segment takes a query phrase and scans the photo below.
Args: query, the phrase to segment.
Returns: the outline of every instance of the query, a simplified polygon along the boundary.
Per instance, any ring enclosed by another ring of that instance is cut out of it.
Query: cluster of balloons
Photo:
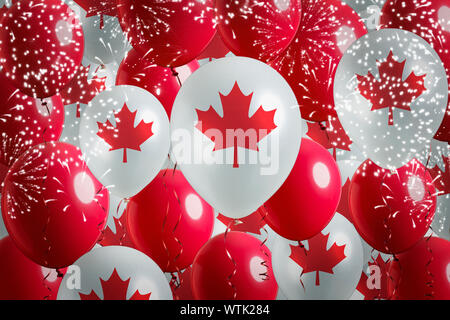
[[[0,155],[1,211],[5,230],[0,230],[0,299],[140,300],[177,299],[450,299],[450,151],[450,82],[450,0],[435,0],[424,6],[421,0],[354,1],[328,0],[169,1],[152,0],[14,0],[0,8],[0,98]]]

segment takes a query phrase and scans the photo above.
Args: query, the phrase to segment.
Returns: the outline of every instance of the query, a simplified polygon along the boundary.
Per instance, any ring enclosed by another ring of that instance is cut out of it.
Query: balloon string
[[[119,203],[116,209],[116,213],[117,217],[119,217],[119,213],[122,202],[124,203],[125,207],[122,213],[122,215],[127,215],[127,209],[129,201],[130,201],[129,198],[123,198]],[[127,229],[125,225],[123,225],[119,218],[117,221],[119,226],[122,230],[122,234],[120,239],[119,240],[119,245],[122,246],[124,240],[127,235]],[[126,219],[129,217],[125,216]],[[118,230],[115,231],[118,232]]]
[[[97,197],[102,191],[106,189],[106,190],[108,189],[103,186],[101,186],[95,195],[94,200],[98,206],[102,209],[105,214],[105,218],[101,221],[98,222],[97,227],[99,231],[100,235],[96,242],[99,244],[104,240],[105,236],[105,230],[107,226],[107,221],[109,213],[106,209],[99,201]],[[122,199],[119,203],[119,207],[122,201]],[[127,200],[125,199],[124,199],[123,200]]]
[[[46,252],[44,256],[44,263],[47,267],[48,263],[48,258],[50,254],[52,247],[51,243],[47,236],[47,230],[50,223],[51,217],[51,215],[49,214],[45,225],[42,231],[44,241],[47,242],[48,246],[46,250]],[[48,177],[49,168],[50,164],[50,161],[48,161],[46,167],[46,172],[44,177],[43,178],[43,188],[45,191],[45,187]],[[47,205],[47,201],[43,197],[43,202],[47,212],[50,213]]]
[[[431,235],[425,240],[426,242],[426,248],[427,250],[430,254],[430,258],[428,262],[426,264],[426,272],[429,279],[430,280],[426,282],[426,286],[430,289],[430,293],[425,293],[425,296],[431,299],[433,299],[434,295],[435,295],[434,286],[435,281],[434,276],[429,267],[432,262],[433,262],[434,258],[432,250],[429,244],[429,240],[431,239],[432,235]]]
[[[178,82],[179,86],[182,87],[182,83],[180,79],[179,74],[175,69],[175,68],[172,67],[170,68],[172,72],[172,76],[176,77]]]
[[[176,190],[172,188],[173,194],[177,202],[179,207],[178,214],[178,218],[174,226],[171,231],[171,234],[175,242],[179,244],[180,249],[172,261],[171,257],[171,253],[164,239],[166,237],[162,236],[162,243],[168,257],[166,268],[168,270],[172,263],[175,267],[176,271],[180,276],[180,280],[176,288],[177,290],[182,284],[183,280],[181,276],[181,271],[176,263],[176,262],[184,252],[184,247],[182,242],[176,235],[176,231],[181,221],[182,217],[182,208],[181,203]],[[167,221],[170,213],[170,202],[169,200],[172,194],[170,192],[165,180],[167,175],[169,171],[169,168],[166,168],[163,174],[163,187],[166,192],[167,196],[167,202],[166,213],[163,222],[161,233],[163,235],[166,228]],[[174,177],[176,170],[175,167],[172,172],[172,178]]]
[[[224,234],[224,246],[226,254],[229,259],[233,264],[233,271],[227,277],[227,282],[228,284],[231,288],[233,292],[233,298],[231,299],[236,300],[237,298],[237,289],[236,287],[231,280],[236,274],[237,272],[237,263],[236,263],[227,247],[227,238],[228,234],[231,230],[231,225],[235,223],[236,223],[236,219],[232,219],[228,224]]]
[[[328,122],[324,121],[319,121],[318,123],[320,127],[321,130],[325,131],[326,136],[329,144],[332,145],[333,153],[333,157],[336,162],[337,159],[337,149],[332,143],[330,139],[329,134],[327,128],[328,130],[326,123]]]
[[[269,269],[268,262],[270,261],[270,257],[268,253],[264,248],[265,245],[268,240],[269,235],[267,230],[264,226],[262,229],[263,229],[266,235],[264,239],[261,243],[260,246],[260,250],[266,258],[266,259],[261,262],[261,265],[266,268],[266,271],[259,274],[262,278],[264,281],[270,279],[269,273],[268,275]],[[259,223],[259,227],[261,225],[265,225],[265,219],[268,214],[267,208],[263,204],[258,210],[258,211],[263,210],[263,213],[260,212],[262,218]]]
[[[387,238],[384,238],[384,244],[386,252],[391,252],[390,244],[392,243],[392,229],[390,226],[389,220],[393,218],[398,212],[392,212],[386,198],[391,196],[385,196],[383,189],[386,189],[387,191],[393,193],[389,186],[385,182],[387,174],[383,172],[383,181],[380,187],[380,192],[383,203],[383,205],[377,206],[376,205],[375,209],[380,208],[386,208],[389,212],[388,216],[383,219],[383,226],[387,234]],[[400,274],[398,281],[395,281],[393,277],[389,274],[388,270],[388,277],[396,284],[388,300],[390,300],[394,297],[397,290],[400,284]],[[393,261],[397,262],[401,271],[401,266],[399,260],[395,254],[393,254]],[[395,170],[390,173],[398,176],[398,172]]]
[[[304,273],[304,269],[303,267],[300,275],[299,280],[299,281],[304,290],[305,293],[306,291],[306,289],[304,284],[302,280],[302,277]],[[305,256],[309,255],[308,254],[308,252],[305,247],[301,242],[302,241],[298,241],[298,247],[304,249]]]
[[[49,276],[50,276],[51,272],[50,270],[44,277],[42,283],[44,287],[48,290],[48,294],[42,298],[44,299],[42,300],[49,300],[50,296],[51,298],[52,293],[52,289],[48,286],[46,281]]]

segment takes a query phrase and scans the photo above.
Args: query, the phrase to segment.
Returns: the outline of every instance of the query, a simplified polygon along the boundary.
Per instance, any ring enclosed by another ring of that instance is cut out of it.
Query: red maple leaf
[[[174,300],[194,300],[194,298],[191,286],[191,276],[192,270],[190,266],[183,271],[178,273],[178,277],[174,275],[169,283],[172,291]]]
[[[226,96],[219,92],[223,110],[223,118],[218,115],[212,106],[206,111],[197,110],[198,122],[195,127],[215,143],[214,151],[234,147],[234,160],[233,167],[238,169],[238,147],[259,151],[257,143],[277,127],[273,121],[276,110],[266,111],[260,106],[253,116],[249,117],[249,109],[253,94],[252,92],[247,96],[244,95],[236,81],[230,93]],[[222,139],[217,139],[217,130],[222,134]]]
[[[336,212],[340,213],[342,215],[346,218],[352,223],[353,223],[353,221],[349,205],[349,193],[351,180],[348,177],[344,185],[342,186],[341,191],[341,195],[338,207],[337,206]]]
[[[316,286],[320,286],[319,271],[333,274],[333,268],[347,257],[344,254],[345,245],[339,246],[335,243],[331,246],[329,250],[326,251],[329,234],[325,235],[320,233],[308,240],[309,250],[308,250],[302,245],[296,246],[290,245],[291,249],[291,253],[290,258],[300,266],[302,267],[302,274],[312,272],[316,272]]]
[[[93,289],[89,294],[85,294],[79,293],[80,299],[83,300],[127,300],[126,297],[130,279],[129,277],[127,280],[122,280],[118,274],[116,269],[114,268],[113,272],[108,280],[104,280],[100,278],[103,294],[103,299],[100,299]],[[151,293],[150,291],[148,294],[141,295],[138,289],[131,297],[129,300],[149,300]]]
[[[100,15],[100,29],[104,28],[103,27],[103,15],[114,16],[118,16],[117,4],[117,0],[74,0],[80,6],[87,12],[86,17],[90,17]]]
[[[450,157],[448,157],[442,156],[444,163],[445,166],[444,171],[441,170],[438,165],[437,165],[431,169],[428,169],[429,172],[433,179],[434,184],[436,188],[440,191],[440,195],[445,194],[449,194],[450,192]]]
[[[369,262],[369,266],[376,266],[379,268],[380,282],[380,288],[372,287],[374,288],[369,288],[367,280],[368,280],[368,276],[363,271],[361,277],[356,289],[359,292],[364,296],[364,300],[386,299],[390,299],[390,293],[388,289],[389,275],[388,271],[390,266],[391,260],[384,261],[381,256],[381,254],[378,254],[377,258],[371,262]]]
[[[349,147],[352,143],[352,141],[348,135],[347,135],[338,118],[336,117],[329,116],[327,121],[323,122],[307,122],[308,130],[307,134],[311,139],[320,144],[327,149],[333,149],[333,155],[336,160],[336,149],[350,151],[350,147]]]
[[[113,216],[116,232],[114,233],[107,225],[102,234],[101,240],[99,242],[100,245],[105,246],[114,246],[112,245],[125,246],[135,248],[128,234],[126,227],[127,222],[126,213],[126,209],[122,214],[119,219]]]
[[[141,151],[140,145],[150,138],[153,134],[152,129],[153,122],[149,123],[146,123],[142,120],[137,127],[134,127],[135,118],[137,113],[137,110],[132,113],[125,104],[119,112],[113,112],[116,120],[116,127],[114,127],[108,119],[105,123],[97,122],[99,130],[97,135],[112,147],[109,151],[124,149],[123,156],[123,162],[127,163],[127,149],[133,149],[131,150]]]
[[[358,85],[358,90],[363,97],[372,103],[372,111],[385,108],[389,108],[389,118],[388,125],[394,125],[393,112],[393,108],[397,108],[410,111],[410,104],[423,93],[426,89],[424,85],[424,79],[426,75],[422,75],[418,76],[412,72],[407,79],[403,81],[403,73],[406,61],[399,62],[394,59],[393,53],[391,50],[385,62],[377,61],[380,79],[376,79],[370,71],[366,76],[357,75]]]
[[[87,104],[99,93],[106,89],[105,82],[107,77],[101,78],[96,77],[95,75],[92,79],[88,80],[90,65],[86,67],[80,65],[77,69],[76,74],[63,90],[60,94],[64,105],[77,104],[77,110],[76,117],[79,118],[80,116],[80,103]]]
[[[261,234],[260,229],[262,229],[266,224],[265,220],[258,211],[256,211],[250,215],[240,219],[235,219],[229,218],[220,214],[218,215],[217,219],[223,223],[224,225],[229,226],[230,231],[235,231],[248,232],[256,234]]]

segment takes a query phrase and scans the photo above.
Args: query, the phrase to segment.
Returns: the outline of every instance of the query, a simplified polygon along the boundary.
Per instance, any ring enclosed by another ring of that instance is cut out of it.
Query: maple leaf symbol
[[[391,50],[385,62],[377,61],[380,78],[378,81],[370,71],[365,77],[357,74],[358,86],[358,90],[363,97],[372,103],[372,111],[385,108],[389,108],[389,116],[388,125],[394,125],[393,112],[393,108],[397,108],[410,111],[410,104],[423,93],[426,89],[424,85],[424,79],[426,75],[417,75],[412,72],[404,82],[403,79],[403,73],[406,61],[400,62],[396,61]]]
[[[99,132],[96,134],[112,147],[109,151],[124,149],[123,154],[123,162],[127,164],[127,149],[133,149],[131,150],[141,151],[140,145],[150,138],[153,134],[152,129],[153,122],[149,123],[146,123],[142,120],[137,127],[134,127],[134,123],[137,112],[137,110],[132,113],[125,104],[119,112],[114,112],[117,127],[114,127],[108,119],[105,123],[97,122]]]
[[[349,193],[351,181],[348,177],[344,185],[342,186],[341,191],[341,195],[338,207],[337,206],[336,212],[340,213],[342,215],[349,221],[353,224],[353,221],[349,205]]]
[[[377,258],[371,262],[369,262],[369,266],[376,266],[379,268],[380,282],[380,287],[378,288],[374,287],[369,289],[368,282],[368,277],[363,271],[361,277],[356,289],[358,291],[364,296],[364,300],[387,299],[390,297],[388,289],[389,275],[388,271],[391,263],[390,258],[386,261],[383,260],[380,254],[378,254]]]
[[[327,149],[333,149],[333,155],[336,160],[336,149],[350,151],[350,147],[349,147],[352,143],[352,141],[348,135],[347,135],[338,118],[336,117],[329,116],[327,121],[323,122],[307,122],[308,130],[307,134],[311,139],[320,144]]]
[[[444,171],[441,170],[438,165],[437,165],[431,169],[428,169],[429,172],[433,179],[434,184],[436,188],[440,191],[440,195],[446,194],[450,194],[450,157],[448,157],[442,156],[444,163],[444,167],[445,165]]]
[[[192,269],[190,266],[183,271],[178,273],[178,278],[177,276],[173,276],[169,283],[172,291],[174,300],[194,300],[194,299],[191,287],[191,279]]]
[[[297,246],[290,245],[291,249],[291,253],[290,258],[300,266],[302,267],[302,274],[312,272],[316,272],[316,286],[320,286],[319,271],[333,274],[333,267],[340,263],[340,262],[346,258],[344,253],[345,245],[339,246],[335,243],[331,246],[329,250],[326,250],[329,234],[325,235],[319,232],[319,234],[308,240],[309,250],[307,250],[304,246],[300,244]]]
[[[266,224],[265,220],[258,211],[256,211],[250,215],[240,219],[235,219],[229,218],[220,214],[218,215],[217,219],[223,223],[224,225],[229,226],[230,231],[235,231],[248,232],[256,234],[261,234],[260,229],[262,229]]]
[[[219,92],[220,97],[223,109],[223,118],[218,115],[212,106],[206,111],[196,110],[198,117],[198,121],[196,128],[214,142],[215,146],[213,151],[234,147],[234,158],[233,167],[238,169],[238,147],[259,151],[257,143],[277,127],[273,121],[276,110],[264,111],[261,105],[251,118],[248,114],[253,93],[250,93],[247,97],[243,94],[236,81],[231,91],[227,96]],[[219,131],[225,139],[217,139],[216,132]],[[234,139],[228,139],[231,135]],[[225,147],[223,141],[226,140]]]
[[[77,104],[77,110],[76,117],[80,119],[80,103],[84,104],[88,104],[96,95],[106,89],[105,82],[107,77],[101,78],[96,77],[95,75],[92,79],[88,80],[90,65],[86,67],[81,64],[77,69],[75,76],[72,79],[62,91],[60,94],[64,105]]]
[[[113,216],[116,232],[115,234],[107,225],[102,234],[101,240],[98,242],[103,246],[111,246],[115,245],[124,246],[135,248],[134,245],[128,235],[126,228],[127,221],[126,216],[126,209],[122,214],[119,219]]]
[[[100,279],[101,284],[104,298],[100,299],[93,289],[89,294],[85,294],[79,293],[80,299],[83,300],[127,300],[126,297],[127,291],[131,277],[126,280],[122,280],[118,274],[116,269],[114,268],[113,272],[108,280]],[[147,294],[141,295],[138,290],[131,296],[130,300],[149,300],[151,292]]]
[[[86,17],[90,17],[100,15],[100,29],[102,29],[104,25],[103,17],[104,15],[113,16],[118,16],[118,13],[116,0],[74,0],[80,6],[87,12]]]

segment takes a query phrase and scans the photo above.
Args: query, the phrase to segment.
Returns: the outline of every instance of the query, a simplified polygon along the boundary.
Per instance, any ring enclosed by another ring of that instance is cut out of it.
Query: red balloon
[[[320,232],[331,220],[339,203],[341,191],[341,180],[338,166],[330,153],[318,143],[308,139],[302,139],[300,150],[295,164],[289,176],[280,188],[264,205],[266,210],[262,210],[262,214],[269,226],[277,233],[285,238],[296,241],[308,239]]]
[[[192,274],[191,278],[193,295],[198,300],[274,300],[277,295],[278,287],[273,274],[271,260],[271,254],[267,247],[258,240],[252,236],[242,232],[231,231],[225,234],[219,234],[207,242],[198,253],[192,266]]]
[[[398,259],[392,262],[389,272],[389,287],[393,292],[393,299],[398,300],[450,300],[450,241],[440,238],[432,237],[422,239],[419,243],[409,250],[397,256]]]
[[[165,109],[170,118],[172,107],[181,85],[182,80],[184,80],[197,69],[199,68],[199,64],[195,60],[184,66],[172,70],[166,67],[161,67],[151,63],[146,59],[136,50],[132,49],[127,56],[122,62],[119,67],[116,80],[116,85],[130,85],[137,86],[146,90],[153,94],[161,103]]]
[[[244,2],[224,0],[216,0],[215,4],[217,12],[218,30],[224,42],[231,50],[235,54],[241,56],[246,56],[260,60],[266,63],[275,59],[286,49],[293,39],[298,29],[301,16],[301,0],[290,0],[286,1],[272,0],[249,0]]]
[[[0,255],[2,258],[2,262],[0,265],[0,300],[56,300],[59,287],[62,280],[62,276],[65,270],[56,270],[43,267],[35,263],[23,255],[15,245],[10,237],[6,237],[0,240]]]
[[[219,32],[216,32],[215,36],[213,38],[209,44],[205,49],[197,58],[197,60],[207,59],[210,61],[214,60],[212,59],[217,59],[225,57],[230,51],[226,45],[224,44]]]
[[[176,67],[184,65],[193,60],[204,50],[215,34],[214,10],[213,5],[214,0],[190,1],[169,0],[165,1],[155,0],[118,0],[119,21],[131,44],[137,50],[151,63],[166,67]]]
[[[415,33],[424,39],[432,46],[439,56],[442,61],[447,73],[447,78],[449,82],[449,93],[450,91],[450,0],[438,0],[428,1],[425,6],[422,0],[401,1],[397,0],[388,0],[383,7],[380,22],[381,28],[394,28],[406,30]],[[450,99],[446,114],[440,127],[435,135],[435,139],[450,143]]]
[[[127,224],[130,236],[137,249],[145,253],[153,259],[164,272],[174,272],[179,271],[191,265],[197,252],[208,240],[211,236],[214,224],[214,209],[202,199],[189,184],[180,171],[167,169],[160,172],[154,180],[138,194],[132,197],[127,205]]]
[[[43,98],[52,96],[59,92],[73,77],[83,58],[84,42],[83,30],[73,11],[65,4],[59,0],[36,0],[32,1],[18,1],[10,8],[0,24],[1,31],[0,36],[0,62],[6,75],[20,91],[32,97]]]
[[[9,234],[19,249],[29,258],[40,265],[52,268],[59,268],[69,266],[95,245],[105,225],[108,212],[109,198],[108,192],[96,179],[91,173],[83,160],[81,151],[74,146],[60,142],[50,142],[28,149],[13,165],[5,178],[2,194],[2,213],[4,222]]]
[[[337,117],[334,107],[333,87],[336,69],[346,49],[357,39],[367,33],[365,25],[356,13],[347,5],[338,0],[302,0],[302,19],[294,40],[282,55],[272,63],[273,67],[280,72],[290,85],[296,95],[303,119],[313,121],[327,121],[329,116]]]
[[[430,227],[435,212],[436,202],[436,191],[431,176],[425,167],[418,161],[414,159],[404,166],[393,172],[378,166],[370,160],[366,160],[357,170],[352,179],[349,194],[349,201],[353,222],[361,237],[372,247],[379,251],[393,254],[402,252],[410,248],[422,238]]]
[[[0,131],[1,135],[0,154],[0,184],[6,175],[7,171],[17,158],[30,147],[48,141],[54,141],[58,140],[62,132],[64,123],[64,107],[60,96],[54,96],[43,100],[32,98],[22,93],[10,84],[9,80],[0,72],[0,102]]]

